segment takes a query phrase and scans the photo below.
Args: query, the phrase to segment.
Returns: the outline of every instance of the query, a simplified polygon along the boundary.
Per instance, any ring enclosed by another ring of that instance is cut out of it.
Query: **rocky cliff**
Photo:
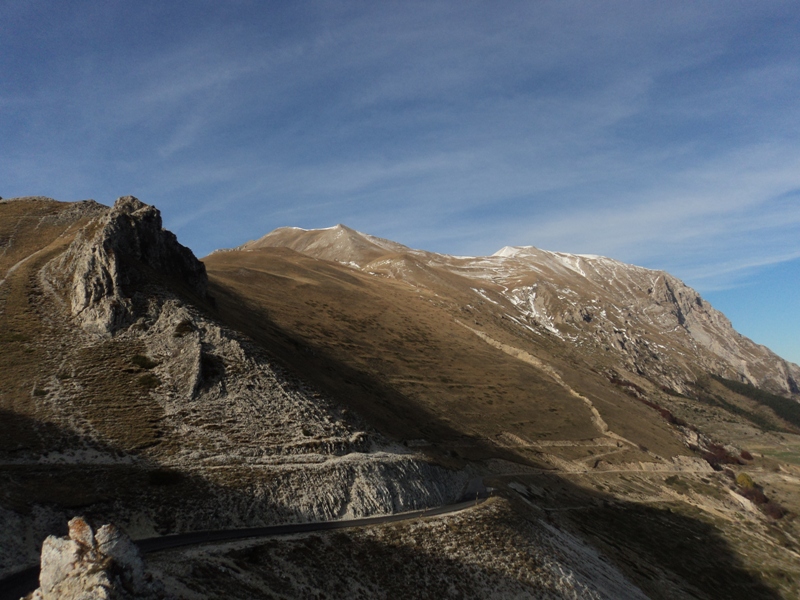
[[[587,350],[616,356],[628,370],[680,391],[706,371],[787,395],[796,394],[800,368],[736,332],[728,319],[701,297],[699,293],[668,273],[643,268],[602,257],[549,252],[528,248],[505,248],[483,262],[491,274],[485,270],[480,274],[501,287],[498,292],[512,300],[517,310],[526,320],[571,343],[584,346]]]
[[[181,288],[195,294],[200,301],[206,298],[207,280],[204,265],[196,259],[189,249],[179,244],[174,234],[163,229],[160,213],[155,207],[147,205],[130,195],[118,199],[112,208],[81,230],[65,253],[49,264],[45,271],[46,278],[67,302],[73,315],[85,330],[108,335],[129,325],[149,311],[158,312],[158,300],[146,292],[154,281],[168,288]]]

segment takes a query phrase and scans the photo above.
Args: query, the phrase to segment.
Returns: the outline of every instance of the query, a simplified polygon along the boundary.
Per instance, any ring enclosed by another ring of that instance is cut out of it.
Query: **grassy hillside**
[[[800,402],[764,391],[748,383],[743,383],[727,379],[713,375],[714,379],[732,391],[751,399],[769,408],[778,416],[800,430]]]

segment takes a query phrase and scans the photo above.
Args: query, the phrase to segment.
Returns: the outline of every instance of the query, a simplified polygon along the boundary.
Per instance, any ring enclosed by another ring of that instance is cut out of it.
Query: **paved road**
[[[358,519],[291,524],[254,528],[195,532],[144,539],[135,541],[141,552],[145,554],[187,546],[231,541],[252,538],[266,537],[361,527],[442,515],[457,512],[483,503],[489,494],[485,491],[476,492],[475,498],[457,503],[434,508]],[[38,587],[39,565],[35,565],[0,581],[0,600],[16,600]]]

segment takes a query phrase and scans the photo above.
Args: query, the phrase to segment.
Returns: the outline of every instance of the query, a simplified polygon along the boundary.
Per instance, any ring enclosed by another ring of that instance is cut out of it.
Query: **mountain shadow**
[[[518,494],[504,484],[512,478],[487,476],[487,481],[499,487],[500,493],[513,501],[520,519],[542,519],[576,533],[589,541],[648,595],[654,598],[695,597],[713,599],[721,597],[776,599],[782,597],[755,573],[749,571],[717,529],[704,520],[687,516],[671,508],[661,508],[620,500],[616,495],[588,489],[554,473],[531,475],[531,469],[540,469],[545,465],[477,436],[467,436],[460,430],[375,377],[344,364],[321,348],[278,326],[265,310],[212,280],[210,288],[218,300],[218,317],[255,339],[276,358],[364,418],[368,424],[392,439],[404,441],[422,437],[429,443],[418,448],[434,460],[448,466],[485,465],[487,460],[500,459],[518,467],[521,480],[537,481],[546,492],[544,498],[533,498],[542,505],[535,509],[518,499]]]

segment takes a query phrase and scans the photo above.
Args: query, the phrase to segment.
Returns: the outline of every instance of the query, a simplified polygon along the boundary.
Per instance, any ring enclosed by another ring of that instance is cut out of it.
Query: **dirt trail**
[[[19,261],[8,269],[4,277],[0,281],[0,288],[8,278],[12,274],[25,263],[50,247],[58,240],[64,236],[73,227],[66,227],[63,231],[50,242]],[[10,246],[16,232],[22,220],[21,218],[11,236],[11,240],[8,247],[4,249],[4,254]],[[35,230],[38,230],[44,217],[40,217]]]
[[[547,374],[550,378],[574,397],[582,401],[590,409],[593,424],[602,435],[624,443],[637,448],[635,443],[613,432],[589,398],[581,394],[568,385],[552,367],[546,364],[538,358],[523,350],[495,340],[483,332],[472,328],[456,319],[457,323],[472,332],[490,345],[517,359],[533,366]]]
[[[40,253],[47,248],[41,248],[19,261],[8,269],[3,279],[0,279],[0,287],[4,284],[8,277],[16,271],[20,267],[26,262]]]

